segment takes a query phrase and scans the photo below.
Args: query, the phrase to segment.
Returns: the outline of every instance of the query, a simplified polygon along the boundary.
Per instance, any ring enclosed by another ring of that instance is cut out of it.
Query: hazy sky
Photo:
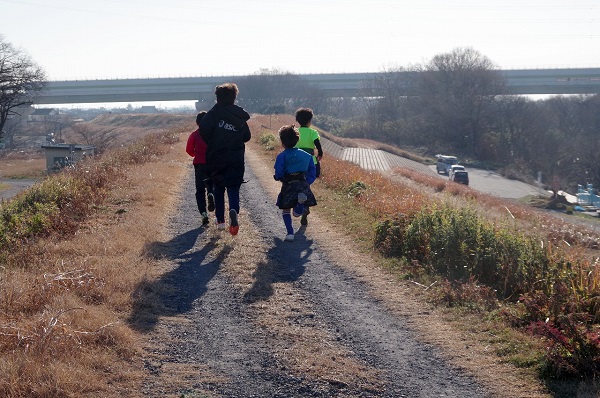
[[[434,55],[448,52],[457,47],[471,47],[488,57],[501,69],[519,68],[600,67],[600,1],[596,0],[389,0],[217,0],[0,0],[0,34],[7,41],[29,54],[46,72],[50,80],[199,76],[252,74],[263,68],[298,73],[373,72],[395,67],[428,62]]]

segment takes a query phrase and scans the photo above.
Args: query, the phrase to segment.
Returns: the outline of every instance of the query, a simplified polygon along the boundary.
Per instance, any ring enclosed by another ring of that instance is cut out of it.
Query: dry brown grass
[[[0,375],[0,397],[31,397],[84,396],[95,397],[138,396],[136,385],[141,381],[143,371],[139,356],[141,344],[140,337],[125,322],[130,312],[132,292],[143,280],[153,278],[158,271],[159,261],[140,256],[149,242],[154,241],[163,233],[164,219],[174,199],[173,190],[177,190],[179,178],[186,170],[187,157],[180,144],[165,148],[166,154],[148,163],[131,167],[91,218],[84,222],[74,236],[41,239],[21,248],[29,259],[19,267],[4,268],[0,273]],[[179,131],[186,134],[193,126],[187,125]]]
[[[0,157],[0,178],[40,178],[45,175],[46,167],[46,161],[43,152],[39,150],[32,151],[10,152]]]
[[[141,260],[140,255],[146,243],[155,239],[162,233],[162,218],[156,216],[157,208],[168,209],[172,198],[168,190],[175,188],[177,177],[183,168],[179,163],[164,162],[160,165],[155,163],[134,168],[123,187],[113,194],[111,201],[95,220],[91,220],[79,234],[65,241],[39,242],[36,259],[44,259],[30,264],[27,269],[17,269],[4,273],[0,282],[2,310],[0,352],[13,352],[14,356],[3,356],[3,373],[11,376],[0,381],[0,396],[64,396],[76,395],[121,396],[111,385],[116,382],[133,385],[138,382],[141,375],[140,365],[134,360],[139,348],[138,338],[124,322],[130,308],[131,292],[145,278],[151,278],[154,267],[151,260]],[[53,385],[54,392],[49,394],[34,391],[37,386]],[[133,391],[126,394],[133,397]],[[24,380],[23,374],[30,375]]]

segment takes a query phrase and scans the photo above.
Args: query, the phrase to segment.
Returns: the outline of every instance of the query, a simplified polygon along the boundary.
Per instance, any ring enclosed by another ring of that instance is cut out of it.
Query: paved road
[[[20,192],[34,185],[38,181],[33,179],[14,179],[0,178],[0,201],[7,200],[11,198]],[[1,187],[9,186],[5,189]]]
[[[436,173],[435,165],[430,166],[398,156],[394,154],[380,150],[368,148],[344,148],[328,140],[322,138],[323,148],[332,156],[358,164],[363,168],[371,170],[388,171],[396,167],[401,167],[410,168],[425,173],[430,173],[438,176],[444,179],[448,179],[448,176]],[[507,179],[496,173],[488,170],[469,168],[470,183],[470,187],[479,191],[498,197],[516,199],[532,195],[541,195],[548,196],[548,192],[539,187],[519,181]]]
[[[494,172],[487,170],[468,168],[469,176],[469,186],[474,189],[491,195],[506,198],[511,198],[516,199],[531,195],[536,196],[538,195],[549,196],[550,194],[542,188],[519,181],[505,178]],[[449,176],[441,175],[439,176],[447,179]],[[435,166],[431,166],[432,171],[435,171]]]

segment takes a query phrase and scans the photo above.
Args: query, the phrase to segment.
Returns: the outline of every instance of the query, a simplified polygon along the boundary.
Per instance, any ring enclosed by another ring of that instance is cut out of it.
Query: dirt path
[[[155,242],[150,250],[167,258],[168,271],[147,289],[157,292],[163,308],[137,327],[149,337],[146,364],[149,375],[142,389],[142,395],[156,397],[177,396],[268,397],[435,397],[542,396],[533,388],[529,389],[510,379],[510,374],[489,368],[487,384],[478,381],[464,370],[449,364],[439,349],[422,341],[414,329],[415,316],[427,317],[431,313],[425,308],[419,313],[407,292],[387,295],[392,287],[389,276],[374,273],[367,256],[355,252],[344,234],[333,230],[313,213],[309,227],[300,232],[293,243],[283,241],[284,229],[280,215],[274,205],[277,186],[272,180],[272,168],[262,163],[250,151],[246,176],[249,181],[242,189],[241,229],[238,237],[200,226],[192,190],[183,191],[176,211],[170,216],[170,242]],[[192,172],[191,167],[183,186],[191,186]],[[490,388],[489,380],[498,380],[499,388]],[[503,383],[511,388],[502,393]]]

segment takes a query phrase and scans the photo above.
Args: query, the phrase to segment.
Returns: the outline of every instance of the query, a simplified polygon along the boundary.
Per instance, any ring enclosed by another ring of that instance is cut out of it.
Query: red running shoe
[[[237,235],[239,231],[238,216],[238,215],[235,209],[230,209],[229,213],[230,219],[230,224],[229,231],[231,235]]]

